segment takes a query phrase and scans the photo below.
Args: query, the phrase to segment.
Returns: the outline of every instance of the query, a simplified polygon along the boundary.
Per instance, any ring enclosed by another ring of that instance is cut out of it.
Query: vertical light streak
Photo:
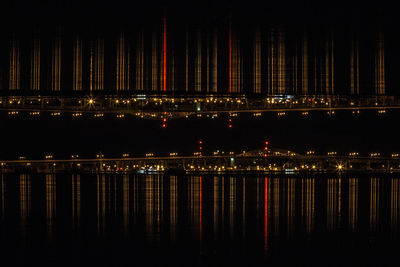
[[[1,204],[1,208],[2,220],[4,220],[5,216],[5,185],[4,176],[2,173],[1,178],[1,200],[2,200]]]
[[[208,94],[210,91],[210,71],[209,73],[210,65],[210,57],[209,36],[209,32],[207,32],[206,45],[206,89]]]
[[[94,59],[93,44],[91,41],[90,46],[90,62],[89,79],[89,89],[91,93],[93,89],[93,63]]]
[[[77,175],[72,175],[72,191],[71,189],[72,195],[71,194],[72,200],[72,215],[73,227],[75,228],[77,224],[79,227],[80,219],[80,176],[79,174]]]
[[[134,223],[135,225],[137,220],[138,206],[138,198],[139,200],[138,191],[138,180],[136,176],[133,176],[132,178],[133,180],[132,185],[133,183],[132,195],[133,193],[132,199],[133,197],[133,212],[134,218],[133,216]]]
[[[243,177],[242,182],[243,183],[242,188],[242,230],[243,228],[242,233],[243,238],[245,238],[246,232],[246,177]]]
[[[390,206],[391,228],[392,232],[397,232],[398,227],[399,209],[399,179],[397,178],[392,178],[391,181],[391,187],[390,202],[391,208]]]
[[[355,62],[354,43],[354,39],[352,39],[350,43],[350,92],[353,96],[355,93],[355,85],[354,72]]]
[[[224,227],[225,219],[224,221],[225,209],[225,184],[224,180],[225,181],[224,177],[222,177],[222,181],[221,188],[222,189],[221,196],[221,211],[222,217],[221,215],[222,221],[221,223],[222,227],[222,232],[224,231]]]
[[[19,40],[16,39],[15,34],[13,34],[13,37],[11,41],[11,45],[9,63],[9,89],[12,90],[19,90],[20,88],[20,61],[19,44]]]
[[[78,226],[80,224],[81,206],[81,186],[80,181],[80,177],[79,173],[76,177],[76,200],[77,198],[76,204],[77,222]]]
[[[317,86],[317,58],[318,57],[314,56],[314,94],[317,94],[318,87]]]
[[[154,199],[153,190],[154,192],[153,175],[149,175],[145,177],[146,185],[146,228],[148,236],[150,237],[149,239],[150,241],[152,236],[153,230],[153,224],[154,218],[153,220],[154,206],[153,197]]]
[[[315,180],[312,178],[308,179],[306,179],[306,190],[305,195],[306,193],[306,229],[309,234],[313,231],[314,221],[314,203],[315,205],[314,199],[315,195],[314,184]]]
[[[100,178],[98,173],[97,178],[96,184],[97,194],[97,230],[99,234],[100,232],[100,180],[99,182]]]
[[[31,58],[30,81],[30,89],[33,90],[39,90],[40,88],[40,39],[36,37],[35,36],[32,43]]]
[[[157,218],[156,223],[157,221],[156,229],[158,234],[157,237],[157,241],[159,241],[161,231],[161,227],[164,211],[164,202],[163,177],[164,176],[160,175],[158,176],[157,177],[157,192],[156,196],[155,196],[157,200],[156,213]]]
[[[196,73],[195,80],[195,91],[197,92],[201,92],[202,80],[201,82],[202,70],[201,72],[202,66],[202,46],[201,33],[200,29],[197,33],[197,47],[196,64],[196,68],[195,75]]]
[[[217,229],[218,231],[219,207],[219,200],[218,196],[219,190],[219,177],[214,177],[213,180],[213,220],[213,224],[214,240],[217,240],[218,234]]]
[[[143,71],[144,65],[143,66],[144,60],[144,38],[142,30],[139,34],[137,42],[136,59],[136,90],[140,91],[144,90],[143,85],[143,80],[144,80],[143,76],[144,70]]]
[[[356,67],[357,65],[356,72],[356,81],[357,83],[356,88],[357,90],[356,89],[357,94],[360,94],[360,90],[359,85],[360,85],[359,78],[359,46],[357,41],[356,54]]]
[[[74,43],[73,54],[73,90],[76,91],[81,91],[82,89],[82,43],[81,38],[77,37]]]
[[[202,194],[202,178],[200,175],[199,180],[199,234],[200,242],[202,241],[203,227],[202,204],[203,199]]]
[[[48,237],[51,241],[53,234],[53,221],[55,216],[56,208],[56,183],[55,176],[51,174],[47,174],[46,177],[46,213],[47,231]]]
[[[213,92],[215,93],[217,92],[218,76],[218,69],[217,71],[218,63],[218,33],[216,29],[214,29],[214,34],[213,43],[214,41],[213,48],[213,87]]]
[[[60,91],[61,87],[60,88],[61,72],[61,40],[58,36],[53,42],[52,51],[52,64],[51,68],[52,74],[51,79],[52,77],[51,84],[51,90],[54,91]]]
[[[351,231],[355,231],[357,227],[357,221],[358,201],[358,179],[354,178],[350,178],[349,181],[349,223],[350,229]]]
[[[175,90],[175,50],[173,49],[171,49],[171,66],[170,83],[170,91],[174,92]]]
[[[279,29],[278,36],[278,90],[279,94],[284,94],[286,89],[286,65],[285,46],[285,41],[284,34],[282,30],[283,29]]]
[[[350,47],[350,93],[353,94],[359,94],[359,43],[357,38],[353,36],[351,40]]]
[[[5,214],[5,187],[4,176],[2,173],[1,178],[1,200],[2,200],[1,204],[2,220],[4,220]]]
[[[117,42],[117,50],[116,77],[116,89],[119,90],[127,90],[129,85],[128,86],[129,70],[129,51],[127,51],[125,37],[124,33],[121,33],[121,34]]]
[[[230,237],[232,241],[234,237],[234,226],[235,228],[234,222],[235,218],[236,202],[236,180],[234,177],[230,177],[229,180],[230,184],[229,204],[229,210],[230,230]]]
[[[171,176],[170,179],[170,228],[171,240],[175,241],[176,237],[177,213],[177,201],[178,197],[177,182],[177,177],[175,176]]]
[[[97,90],[103,90],[104,88],[104,40],[102,39],[97,39],[95,43],[95,55],[94,66],[95,76],[94,89]]]
[[[72,218],[72,222],[73,228],[75,225],[75,179],[74,175],[72,175],[71,180],[72,185],[71,186],[71,202]]]
[[[229,53],[228,56],[229,60],[228,58],[229,71],[228,69],[229,77],[229,93],[233,92],[232,91],[232,30],[231,21],[231,17],[230,15],[229,19],[228,40],[229,44],[227,45],[229,46],[228,53]]]
[[[337,224],[337,220],[338,216],[337,211],[338,213],[338,197],[337,186],[337,182],[336,178],[328,178],[327,183],[328,186],[327,191],[328,192],[327,199],[327,227],[328,231],[334,231]]]
[[[376,178],[371,178],[370,183],[370,229],[371,231],[375,231],[377,229],[377,225],[379,216],[379,190],[380,192],[379,185],[379,180]]]
[[[105,218],[106,220],[106,176],[102,174],[100,187],[101,193],[101,208],[102,222],[101,220],[102,232],[104,233],[106,223]],[[108,187],[108,192],[110,192],[109,188]],[[108,182],[108,185],[110,185],[110,182]],[[110,196],[108,193],[108,197]],[[109,203],[108,201],[107,203]]]
[[[243,69],[244,71],[243,67],[243,63],[241,51],[243,51],[239,48],[241,47],[240,45],[240,41],[239,39],[239,43],[238,45],[239,49],[238,52],[239,50],[238,64],[239,72],[238,70],[239,74],[239,92],[242,92],[243,88]]]
[[[152,89],[153,91],[157,91],[158,89],[158,66],[157,53],[157,36],[155,32],[153,32],[152,41]]]
[[[290,235],[293,232],[294,228],[294,221],[295,213],[294,215],[295,201],[295,183],[296,179],[290,179],[289,177],[288,181],[287,198],[287,219],[288,217],[287,226],[287,231]]]
[[[128,233],[129,221],[130,215],[129,210],[130,212],[130,205],[129,207],[130,201],[130,195],[129,176],[127,175],[123,175],[123,222],[125,235],[129,234]]]
[[[338,224],[341,224],[342,214],[342,189],[341,191],[342,185],[342,180],[341,176],[339,176],[338,181],[338,189],[337,187],[338,193],[338,198],[337,202],[338,207],[337,212],[337,220]]]
[[[384,49],[384,35],[381,29],[378,34],[377,49],[375,57],[375,80],[376,94],[381,95],[385,94],[385,70]]]
[[[232,49],[231,60],[232,67],[231,68],[231,77],[232,89],[232,93],[236,93],[237,91],[237,54],[236,43],[236,39],[234,34],[232,34],[232,41],[231,45]]]
[[[267,252],[268,248],[268,178],[264,178],[265,187],[264,192],[264,249],[265,253]]]
[[[125,76],[126,88],[128,90],[130,90],[130,50],[128,45],[127,53],[127,57],[126,59],[127,63],[126,72],[124,76]]]
[[[308,48],[307,37],[306,33],[304,33],[302,47],[302,93],[303,95],[307,95],[308,93]]]
[[[330,50],[329,41],[329,37],[327,37],[325,41],[325,92],[328,96],[330,93],[330,73],[329,69],[330,63],[329,65],[330,59]]]
[[[20,216],[22,221],[26,221],[30,213],[30,204],[31,193],[30,176],[25,174],[20,174],[19,184],[20,194]]]
[[[334,37],[333,32],[331,32],[331,36],[330,40],[331,46],[331,52],[330,56],[331,62],[331,77],[330,75],[331,81],[331,94],[335,94],[334,79],[335,81],[334,74],[334,41]]]
[[[187,93],[189,89],[189,83],[188,79],[189,73],[189,36],[188,29],[186,29],[185,42],[185,88]]]
[[[293,57],[293,69],[292,82],[293,86],[292,91],[294,94],[298,94],[298,83],[297,81],[298,71],[297,67],[298,69],[297,46],[295,50],[295,55]]]
[[[167,23],[166,10],[164,10],[163,27],[163,91],[166,92],[166,88],[167,66]]]
[[[273,184],[273,215],[274,229],[274,233],[275,235],[279,235],[279,224],[280,218],[279,214],[280,210],[280,188],[279,179],[274,179],[272,180]]]
[[[27,227],[27,220],[30,214],[31,204],[31,186],[30,182],[31,180],[29,175],[21,174],[20,175],[19,183],[20,197],[20,206],[21,230],[21,234],[23,238],[25,238]]]
[[[268,94],[271,95],[273,90],[273,49],[273,37],[272,32],[270,32],[268,40],[268,56],[267,60],[268,60],[267,74],[268,90]]]

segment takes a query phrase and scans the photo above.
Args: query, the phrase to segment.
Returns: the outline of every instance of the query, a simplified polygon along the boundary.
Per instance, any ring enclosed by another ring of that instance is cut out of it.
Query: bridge
[[[360,171],[392,173],[400,172],[400,155],[395,154],[390,157],[383,157],[376,153],[361,157],[357,154],[343,155],[316,155],[312,154],[302,155],[291,151],[276,150],[265,153],[261,151],[244,152],[240,154],[229,153],[224,155],[202,155],[198,153],[188,156],[171,155],[167,156],[155,156],[151,154],[141,157],[132,157],[128,155],[118,158],[108,158],[99,153],[95,158],[81,158],[75,154],[68,159],[53,159],[50,155],[43,159],[30,159],[22,158],[15,160],[6,160],[0,161],[0,172],[30,171],[41,172],[68,172],[72,171],[87,172],[128,172],[153,173],[171,171],[179,171],[187,173],[201,172],[208,173],[229,172],[258,173],[290,173],[313,172],[355,172]]]
[[[338,110],[352,110],[356,112],[369,109],[376,110],[396,109],[400,108],[400,96],[391,96],[379,95],[369,96],[349,95],[345,96],[335,95],[286,95],[264,96],[230,95],[156,95],[137,94],[131,95],[61,96],[50,95],[44,96],[40,95],[30,96],[16,95],[0,96],[0,110],[7,111],[11,114],[17,114],[21,112],[27,112],[32,115],[36,115],[42,112],[49,112],[54,115],[60,115],[60,113],[72,113],[75,117],[84,114],[94,114],[94,116],[102,116],[107,113],[116,114],[122,116],[126,114],[134,115],[142,118],[155,119],[187,117],[193,115],[210,115],[222,113],[232,114],[245,112],[259,115],[263,112],[273,112],[284,113],[288,111],[297,111],[306,112],[315,110],[331,112]]]

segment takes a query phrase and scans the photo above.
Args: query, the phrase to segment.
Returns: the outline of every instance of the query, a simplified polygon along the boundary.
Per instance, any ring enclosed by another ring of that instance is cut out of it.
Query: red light
[[[163,118],[163,121],[166,122],[168,120],[165,118]]]
[[[267,157],[267,154],[264,154],[264,157]]]
[[[162,127],[165,128],[166,126],[166,124],[163,124]]]
[[[267,146],[263,149],[268,150],[268,147]]]
[[[232,126],[233,125],[229,124],[229,128],[232,128]]]
[[[200,139],[199,144],[202,144],[202,141]]]
[[[229,119],[229,122],[233,121],[231,120],[233,119]]]
[[[268,145],[270,143],[267,141],[265,141],[265,144]]]
[[[202,150],[202,147],[199,147],[200,150]]]

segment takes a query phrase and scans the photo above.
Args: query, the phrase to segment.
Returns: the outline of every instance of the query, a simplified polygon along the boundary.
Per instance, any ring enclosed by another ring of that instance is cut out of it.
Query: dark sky
[[[213,19],[217,21],[226,14],[227,9],[231,8],[234,16],[242,23],[258,21],[260,22],[280,20],[292,24],[296,24],[305,20],[311,21],[315,23],[328,22],[335,24],[344,23],[351,21],[356,22],[361,18],[364,22],[377,20],[377,15],[389,22],[397,17],[395,7],[384,1],[274,1],[146,1],[126,1],[120,0],[108,1],[49,0],[45,1],[10,0],[2,1],[1,8],[3,12],[2,20],[11,24],[19,23],[28,24],[40,21],[45,24],[52,24],[53,20],[63,24],[78,21],[82,24],[90,23],[94,18],[110,24],[119,22],[134,23],[141,21],[146,21],[165,6],[175,19],[191,20],[195,19],[206,20]]]

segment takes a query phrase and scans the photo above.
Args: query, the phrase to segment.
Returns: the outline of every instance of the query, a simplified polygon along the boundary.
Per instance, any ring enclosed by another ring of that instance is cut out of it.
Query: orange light
[[[267,146],[263,149],[268,150],[268,147]]]
[[[163,118],[163,121],[166,122],[168,120],[165,118]]]

